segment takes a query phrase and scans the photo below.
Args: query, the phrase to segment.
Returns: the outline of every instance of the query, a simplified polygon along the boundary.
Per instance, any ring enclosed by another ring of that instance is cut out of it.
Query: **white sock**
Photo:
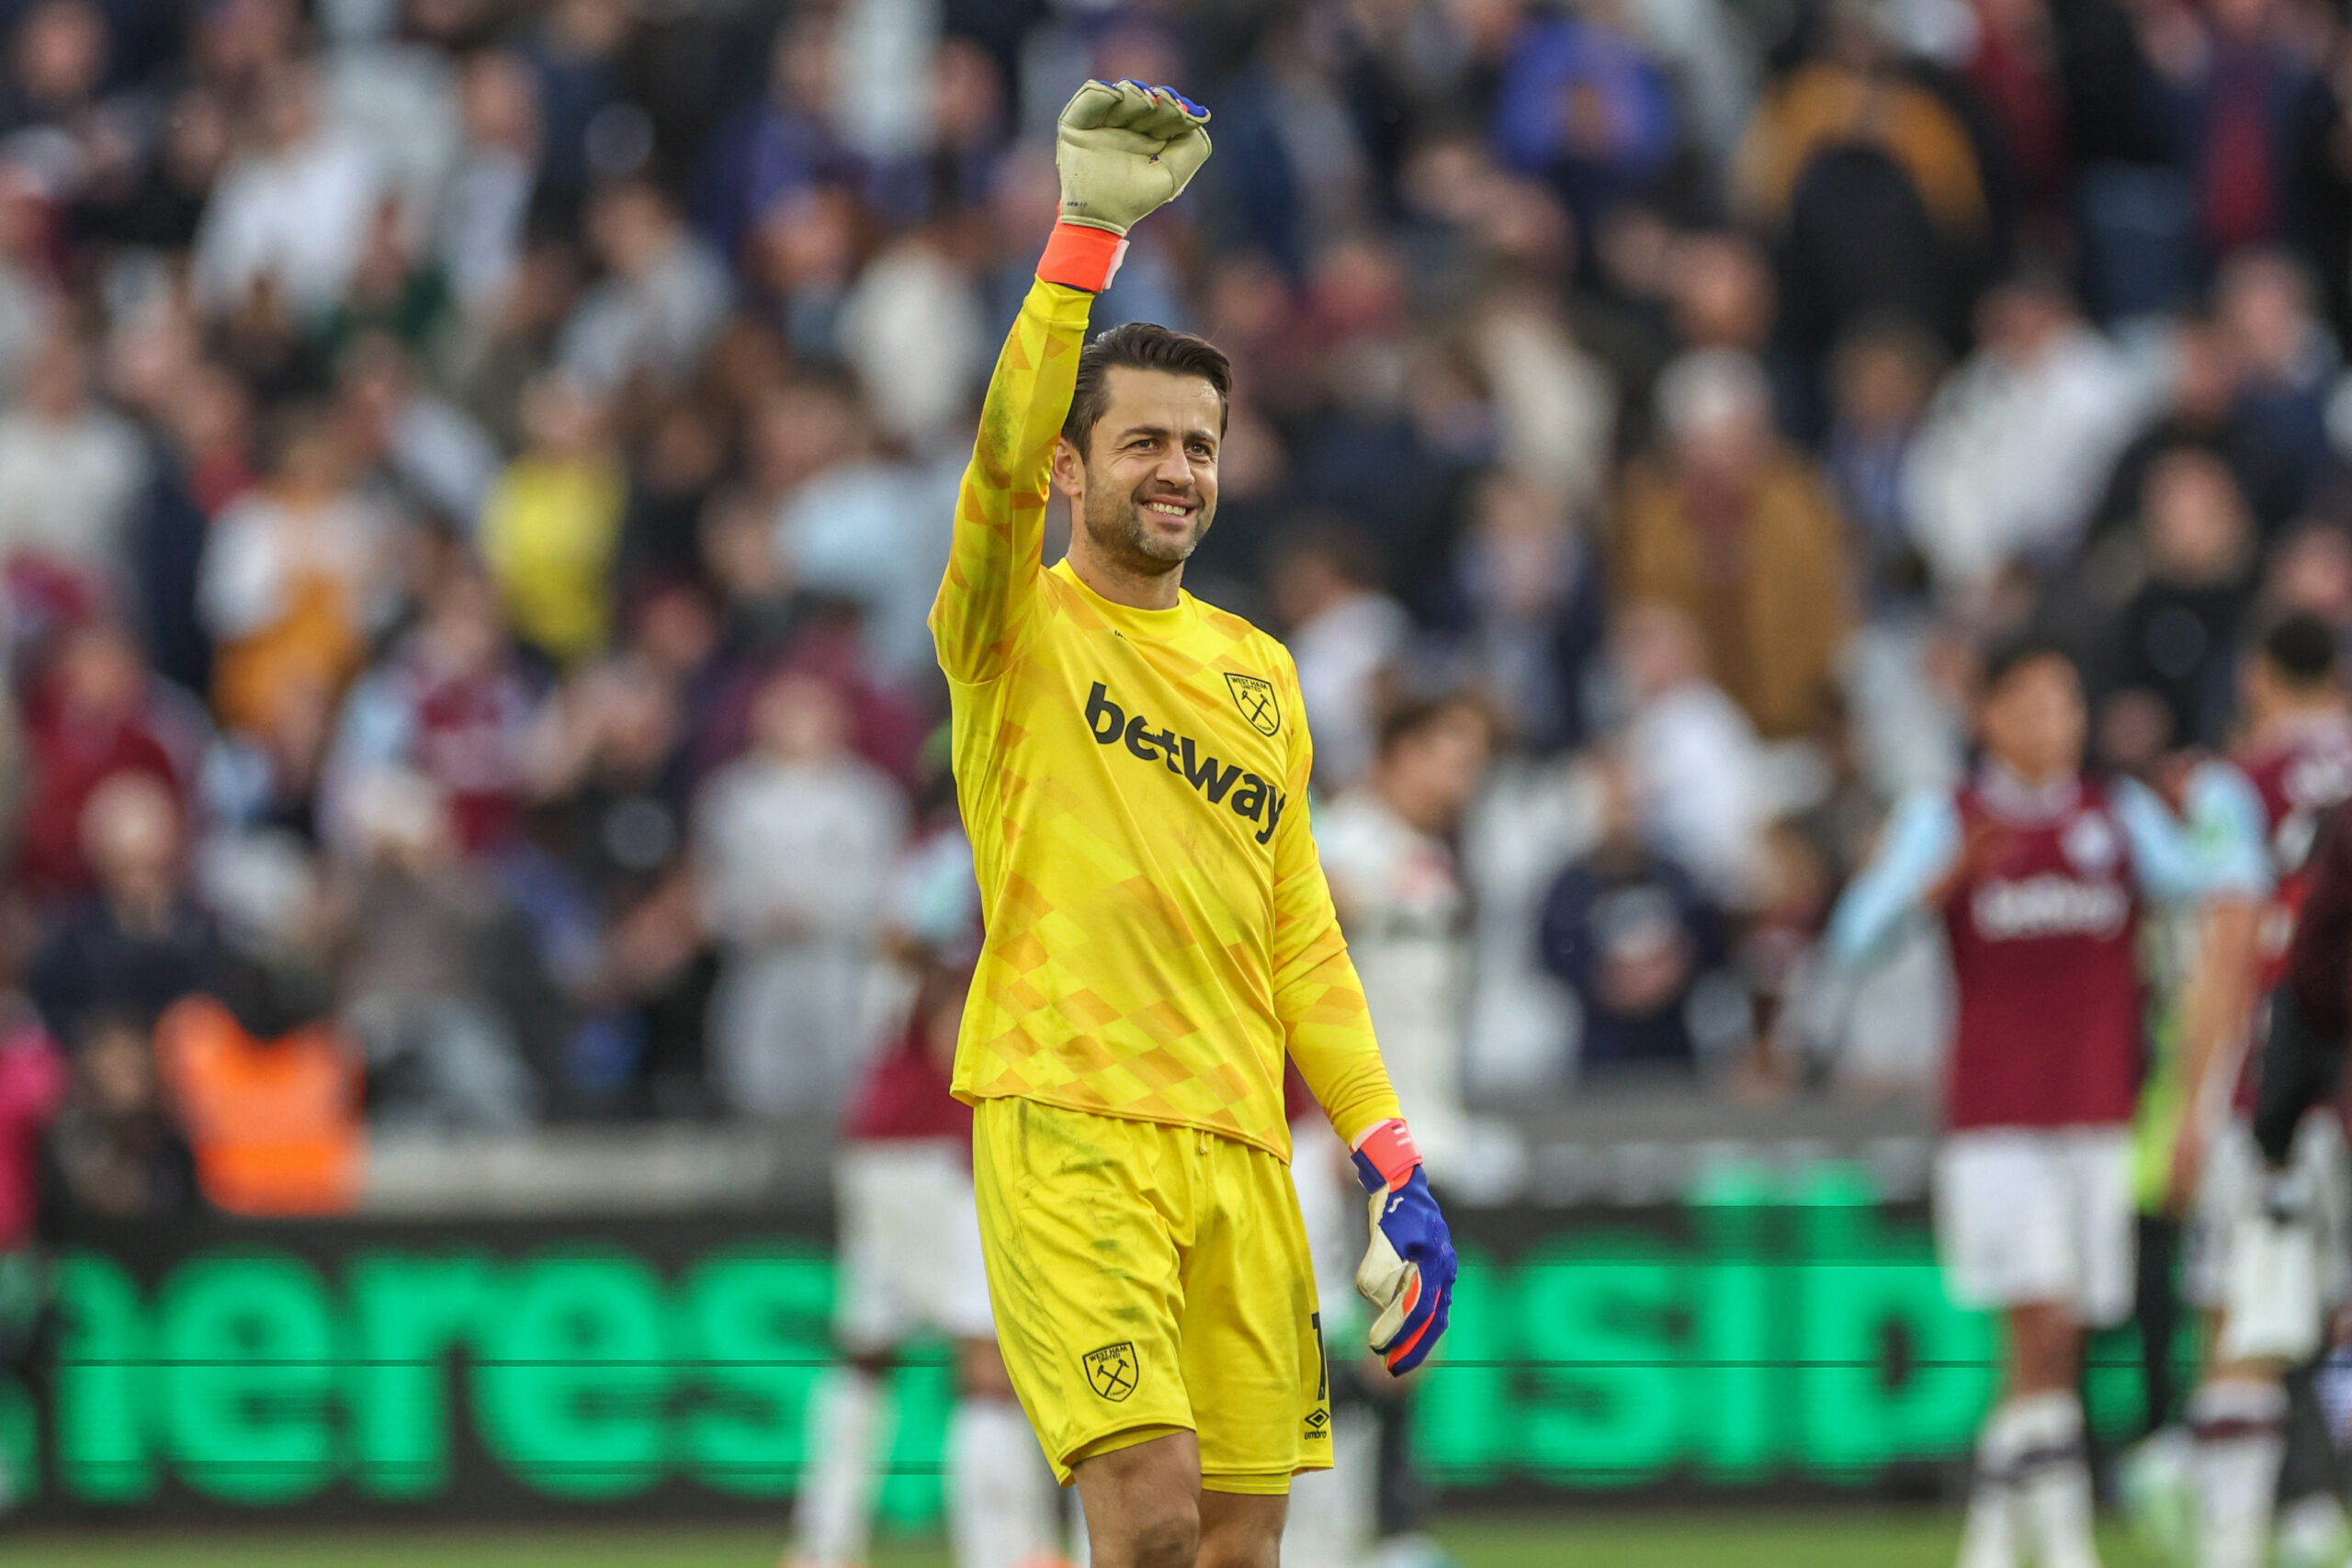
[[[801,1568],[859,1568],[865,1561],[877,1481],[876,1450],[892,1423],[889,1399],[881,1379],[854,1368],[840,1367],[826,1375],[809,1404],[807,1436],[808,1463],[804,1469],[796,1508],[793,1562]]]
[[[2020,1562],[2015,1443],[2006,1404],[1992,1411],[1980,1433],[1974,1458],[1973,1471],[1957,1568],[2017,1568]]]
[[[1032,1568],[1052,1558],[1060,1495],[1020,1405],[1009,1399],[964,1399],[954,1407],[947,1438],[949,1531],[956,1568]]]
[[[2203,1384],[2191,1396],[2188,1414],[2196,1442],[2195,1477],[2199,1509],[2198,1568],[2261,1568],[2267,1559],[2272,1509],[2285,1445],[2286,1391],[2273,1381],[2249,1377],[2224,1377]]]
[[[1283,1568],[1353,1568],[1364,1561],[1376,1535],[1378,1462],[1378,1426],[1373,1416],[1356,1407],[1343,1407],[1332,1415],[1332,1470],[1303,1472],[1294,1478],[1281,1549]]]
[[[2324,1492],[2305,1495],[2277,1508],[2275,1518],[2276,1562],[2293,1565],[2342,1562],[2347,1521],[2344,1506],[2334,1494]]]
[[[1994,1419],[2006,1424],[2005,1439],[2014,1459],[2015,1505],[2021,1538],[2030,1542],[2039,1568],[2098,1568],[2098,1561],[2093,1537],[2093,1498],[2085,1447],[2083,1414],[2078,1399],[2071,1393],[2052,1392],[2014,1398],[2005,1403]]]

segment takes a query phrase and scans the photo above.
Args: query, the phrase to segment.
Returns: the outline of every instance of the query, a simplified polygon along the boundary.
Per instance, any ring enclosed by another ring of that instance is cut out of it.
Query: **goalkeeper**
[[[1328,1392],[1311,1264],[1292,1183],[1282,1083],[1287,1054],[1351,1148],[1376,1221],[1359,1285],[1380,1310],[1371,1338],[1396,1373],[1418,1365],[1443,1333],[1455,1260],[1379,1055],[1307,826],[1310,750],[1293,661],[1274,639],[1181,592],[1183,563],[1214,518],[1230,371],[1225,356],[1200,338],[1136,322],[1084,342],[1090,307],[1119,263],[1128,226],[1179,193],[1210,152],[1205,112],[1169,89],[1088,82],[1060,117],[1061,215],[990,382],[931,626],[951,690],[958,799],[973,841],[987,932],[959,1037],[954,1089],[975,1105],[975,1180],[994,1316],[1014,1388],[1058,1475],[1079,1485],[1098,1568],[1272,1568],[1292,1475],[1329,1465]],[[1041,564],[1048,494],[1058,490],[1073,513],[1068,558]]]

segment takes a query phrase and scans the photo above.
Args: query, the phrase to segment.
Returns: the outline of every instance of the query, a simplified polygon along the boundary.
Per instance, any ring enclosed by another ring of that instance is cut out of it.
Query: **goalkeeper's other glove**
[[[1097,292],[1107,286],[1124,253],[1124,238],[1133,223],[1179,195],[1209,155],[1208,111],[1168,87],[1089,80],[1064,107],[1057,125],[1057,164],[1061,186],[1060,219],[1037,272],[1044,280]]]
[[[1377,1125],[1358,1142],[1351,1158],[1370,1199],[1371,1241],[1355,1280],[1358,1292],[1379,1311],[1368,1335],[1370,1349],[1381,1354],[1391,1375],[1403,1376],[1424,1360],[1446,1328],[1457,1264],[1447,1226],[1430,1190],[1419,1156],[1403,1120],[1391,1119]]]

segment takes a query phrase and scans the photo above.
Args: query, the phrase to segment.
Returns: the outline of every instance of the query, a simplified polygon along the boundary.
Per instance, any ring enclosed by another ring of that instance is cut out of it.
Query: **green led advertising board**
[[[831,1271],[820,1218],[752,1227],[712,1222],[544,1225],[304,1224],[92,1238],[57,1260],[58,1325],[45,1372],[0,1385],[0,1451],[40,1477],[34,1512],[66,1518],[141,1514],[514,1517],[620,1506],[674,1514],[781,1511],[799,1479],[804,1405],[828,1361]],[[1852,1168],[1823,1164],[1790,1182],[1732,1172],[1681,1206],[1568,1213],[1526,1208],[1463,1215],[1463,1273],[1446,1348],[1417,1386],[1422,1460],[1450,1490],[1499,1494],[1884,1484],[1963,1454],[1994,1384],[1992,1325],[1946,1302],[1919,1211],[1882,1208]],[[934,1516],[951,1375],[936,1346],[899,1369],[884,1512],[901,1525]],[[2137,1417],[2137,1385],[2122,1342],[2104,1348],[2092,1387],[2095,1415],[2111,1430]]]

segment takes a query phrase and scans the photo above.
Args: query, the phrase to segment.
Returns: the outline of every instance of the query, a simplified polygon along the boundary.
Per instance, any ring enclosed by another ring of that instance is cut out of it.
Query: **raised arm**
[[[1130,224],[1179,193],[1209,152],[1205,112],[1169,89],[1088,82],[1063,110],[1057,137],[1062,213],[990,379],[971,459],[959,491],[949,564],[929,618],[942,668],[952,680],[974,684],[994,680],[1016,660],[1033,623],[1028,605],[1037,592],[1054,445],[1069,409],[1092,299],[1115,273]]]
[[[1890,816],[1871,862],[1852,881],[1838,900],[1828,926],[1826,946],[1834,961],[1848,967],[1866,964],[1880,954],[1889,939],[1909,918],[1921,911],[1957,861],[1962,847],[1959,818],[1949,796],[1939,792],[1921,792],[1905,798]]]
[[[1002,349],[987,391],[975,446],[959,491],[949,563],[929,618],[942,668],[952,679],[972,684],[991,681],[1016,659],[1032,621],[1026,611],[1039,581],[1053,446],[1069,407],[1093,295],[1040,278],[1032,287]]]

